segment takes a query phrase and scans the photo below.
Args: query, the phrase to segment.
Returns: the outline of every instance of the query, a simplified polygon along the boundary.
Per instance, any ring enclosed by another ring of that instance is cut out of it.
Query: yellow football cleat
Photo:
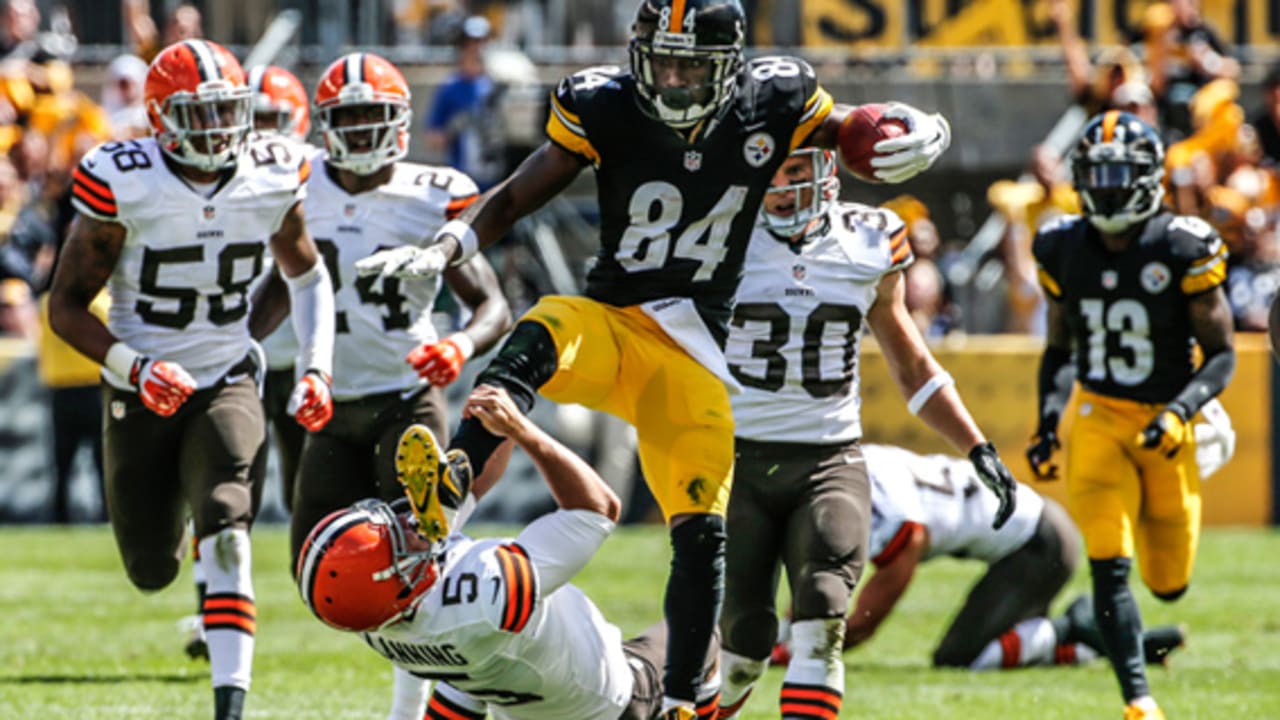
[[[691,708],[680,706],[674,706],[656,716],[655,720],[697,720],[697,714],[695,710]]]
[[[398,481],[403,486],[418,525],[417,532],[432,543],[444,540],[450,534],[450,517],[469,489],[469,464],[459,451],[451,451],[446,462],[440,446],[430,429],[420,424],[414,424],[406,429],[399,440],[395,463]],[[450,500],[452,507],[446,505],[445,500]]]

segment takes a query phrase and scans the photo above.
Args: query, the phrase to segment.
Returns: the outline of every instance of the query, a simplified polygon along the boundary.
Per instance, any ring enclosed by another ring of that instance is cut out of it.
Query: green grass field
[[[104,526],[80,529],[4,528],[0,532],[0,677],[0,719],[207,718],[212,715],[207,664],[187,661],[175,621],[194,610],[188,571],[170,588],[150,598],[135,591],[124,578],[109,531]],[[939,561],[924,567],[897,611],[871,643],[849,655],[844,717],[902,720],[938,718],[1012,718],[1069,719],[1120,718],[1116,685],[1105,665],[982,674],[927,669],[932,644],[981,567],[974,563]],[[1193,589],[1178,605],[1161,606],[1140,588],[1137,593],[1148,623],[1187,622],[1191,628],[1190,645],[1176,654],[1170,668],[1152,670],[1152,686],[1171,720],[1280,717],[1280,533],[1215,530],[1204,535]],[[389,699],[390,667],[356,639],[330,630],[311,617],[301,605],[286,568],[287,538],[282,527],[262,527],[254,534],[259,623],[254,686],[248,709],[249,718],[384,718]],[[580,579],[580,583],[624,633],[635,633],[658,618],[667,557],[665,534],[658,528],[620,529]],[[774,718],[781,671],[772,670],[748,705],[747,718]],[[1080,575],[1058,601],[1060,608],[1088,584]]]

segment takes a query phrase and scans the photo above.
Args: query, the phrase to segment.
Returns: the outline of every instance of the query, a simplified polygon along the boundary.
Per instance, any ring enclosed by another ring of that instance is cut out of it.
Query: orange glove
[[[196,382],[182,366],[173,362],[151,360],[141,356],[134,364],[129,380],[137,388],[139,397],[146,408],[163,417],[172,416],[191,395],[196,388]]]
[[[334,410],[330,377],[325,373],[316,369],[309,369],[295,387],[290,396],[286,410],[302,426],[311,433],[323,428],[333,416]]]
[[[460,332],[434,343],[425,343],[410,351],[405,360],[414,368],[418,375],[438,387],[444,387],[456,380],[464,363],[468,360],[474,350],[474,344],[468,336]]]

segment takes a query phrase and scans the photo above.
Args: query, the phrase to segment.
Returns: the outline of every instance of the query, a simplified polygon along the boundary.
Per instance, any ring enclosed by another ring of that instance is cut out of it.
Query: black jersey
[[[564,78],[553,95],[547,133],[551,141],[591,163],[596,169],[601,220],[601,246],[587,280],[587,296],[610,304],[626,306],[669,297],[692,297],[704,319],[722,337],[741,272],[746,249],[762,198],[776,170],[793,149],[801,145],[829,114],[834,103],[807,62],[791,57],[762,57],[749,62],[739,76],[735,98],[690,141],[666,125],[645,115],[637,105],[634,77],[616,67],[594,67]]]
[[[1215,230],[1201,219],[1162,212],[1148,220],[1138,237],[1121,253],[1105,249],[1100,234],[1082,216],[1067,216],[1042,228],[1036,236],[1033,249],[1041,285],[1049,296],[1062,303],[1074,345],[1078,381],[1087,389],[1104,395],[1152,403],[1168,403],[1184,388],[1194,371],[1193,354],[1194,339],[1189,318],[1189,297],[1215,289],[1225,281],[1227,249]]]

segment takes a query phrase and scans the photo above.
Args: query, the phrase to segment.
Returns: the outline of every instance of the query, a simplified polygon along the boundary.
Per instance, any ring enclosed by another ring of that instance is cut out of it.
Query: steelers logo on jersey
[[[744,144],[744,156],[748,164],[754,167],[761,167],[772,157],[776,148],[776,143],[770,134],[763,132],[757,132],[749,135]]]
[[[1160,262],[1150,262],[1143,267],[1140,274],[1140,281],[1144,290],[1151,294],[1158,294],[1168,287],[1172,278],[1172,273],[1166,265]]]

